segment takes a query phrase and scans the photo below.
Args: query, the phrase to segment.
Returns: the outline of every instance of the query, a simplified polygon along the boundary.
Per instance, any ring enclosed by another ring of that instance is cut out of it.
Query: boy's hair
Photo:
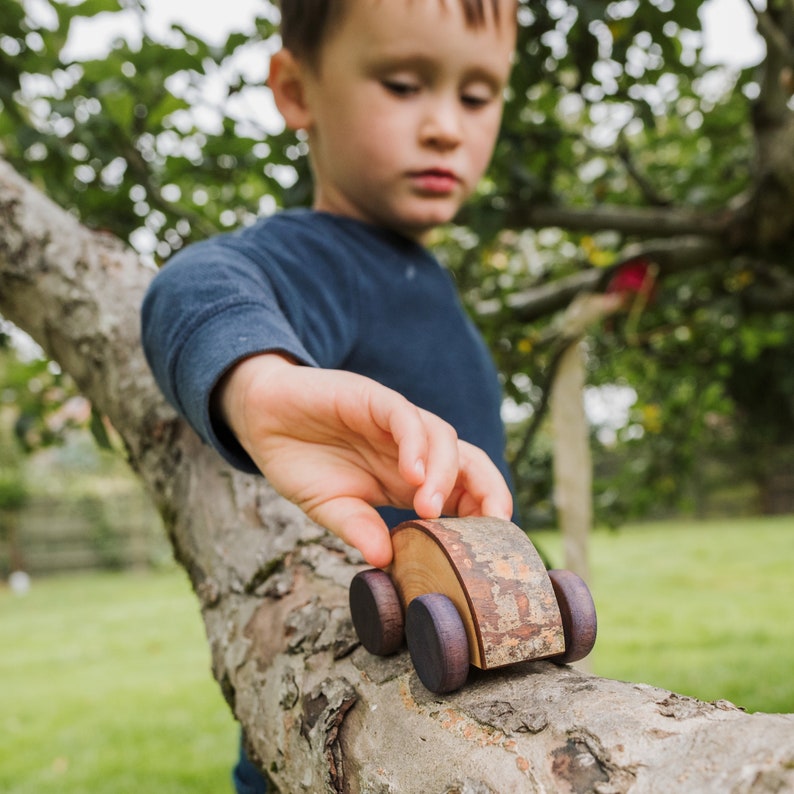
[[[304,58],[310,63],[316,63],[323,41],[333,26],[339,22],[350,0],[280,0],[282,45],[299,58]],[[486,17],[486,6],[490,2],[494,19],[498,20],[500,0],[457,0],[462,7],[468,26],[478,26],[484,24]],[[439,0],[443,6],[448,0]]]

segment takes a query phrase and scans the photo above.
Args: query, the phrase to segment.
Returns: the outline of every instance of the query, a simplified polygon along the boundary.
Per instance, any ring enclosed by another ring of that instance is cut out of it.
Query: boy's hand
[[[388,505],[414,509],[419,516],[430,519],[445,514],[465,516],[486,515],[509,518],[512,512],[512,498],[502,475],[482,450],[458,439],[454,429],[440,418],[413,405],[399,394],[366,377],[347,372],[300,366],[277,354],[263,354],[247,359],[235,366],[220,383],[215,396],[222,417],[272,486],[314,520],[360,551],[370,564],[383,568],[391,561],[392,549],[388,529],[374,507]]]

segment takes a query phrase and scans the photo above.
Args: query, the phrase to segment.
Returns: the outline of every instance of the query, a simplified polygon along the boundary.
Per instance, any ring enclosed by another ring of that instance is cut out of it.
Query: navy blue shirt
[[[194,244],[175,255],[155,278],[143,303],[143,345],[149,364],[164,394],[206,442],[214,446],[231,464],[245,471],[257,471],[252,461],[227,430],[214,421],[210,411],[212,390],[226,371],[239,360],[256,353],[281,350],[306,365],[354,372],[371,378],[403,394],[408,400],[453,424],[460,437],[484,449],[505,474],[503,425],[500,416],[501,390],[495,367],[481,336],[466,315],[449,274],[423,246],[392,232],[348,218],[306,210],[291,210],[261,220],[250,227]]]

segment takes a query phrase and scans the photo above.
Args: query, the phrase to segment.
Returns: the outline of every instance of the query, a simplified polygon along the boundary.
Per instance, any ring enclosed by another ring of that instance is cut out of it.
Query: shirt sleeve
[[[145,297],[142,308],[142,341],[145,354],[157,382],[168,400],[206,442],[215,447],[230,464],[244,471],[256,472],[255,465],[228,429],[211,414],[211,398],[214,387],[229,368],[246,357],[262,352],[284,352],[305,365],[316,366],[316,362],[299,338],[280,305],[264,269],[243,252],[216,239],[192,245],[176,255],[155,277]]]

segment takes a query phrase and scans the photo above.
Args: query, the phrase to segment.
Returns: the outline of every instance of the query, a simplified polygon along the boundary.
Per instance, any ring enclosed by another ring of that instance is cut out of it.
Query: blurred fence
[[[0,511],[0,577],[18,569],[35,574],[91,569],[116,569],[156,565],[170,559],[170,549],[159,517],[144,494],[137,492],[127,492],[112,496],[84,496],[74,499],[46,497],[34,497],[22,509]]]

